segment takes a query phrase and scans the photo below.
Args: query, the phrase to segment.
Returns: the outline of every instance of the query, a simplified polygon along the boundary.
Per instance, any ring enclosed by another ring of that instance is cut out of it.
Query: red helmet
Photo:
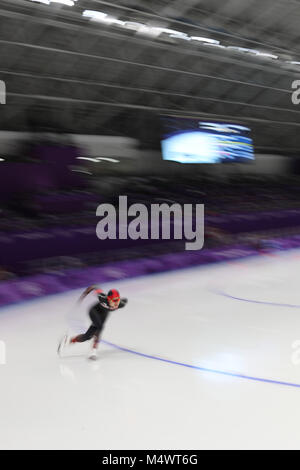
[[[107,299],[110,300],[120,300],[120,296],[119,292],[115,289],[111,289],[108,293],[107,295]]]

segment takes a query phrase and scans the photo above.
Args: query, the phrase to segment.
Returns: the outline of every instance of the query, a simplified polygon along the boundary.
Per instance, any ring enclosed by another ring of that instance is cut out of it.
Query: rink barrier
[[[50,295],[62,293],[75,289],[87,287],[88,285],[119,281],[131,278],[170,271],[219,262],[235,260],[257,255],[257,250],[246,245],[236,245],[227,248],[211,249],[205,249],[197,251],[187,251],[131,260],[126,260],[118,262],[113,262],[96,267],[88,267],[77,269],[71,269],[51,274],[42,274],[6,281],[0,282],[0,307],[21,302],[39,298]],[[285,239],[274,239],[272,248],[275,250],[284,250],[300,247],[300,235]],[[268,241],[272,245],[272,239]]]
[[[115,252],[119,250],[144,249],[147,253],[152,249],[167,244],[171,240],[151,240],[151,230],[150,226],[148,239],[133,240],[129,237],[125,239],[108,239],[100,241],[96,235],[96,224],[83,220],[83,225],[59,226],[32,229],[28,228],[15,231],[0,230],[0,244],[1,258],[0,265],[9,271],[17,274],[30,272],[32,263],[58,257],[71,257],[81,255],[87,255],[93,252]],[[257,212],[246,214],[227,214],[215,216],[208,214],[204,217],[206,226],[214,227],[231,234],[242,233],[250,234],[254,231],[269,231],[275,229],[300,226],[300,208],[281,211]],[[64,195],[39,195],[40,201],[34,198],[34,203],[42,208],[41,213],[55,207],[55,213],[69,211],[72,204],[79,206],[80,198],[89,198],[92,205],[96,204],[95,196],[79,194],[62,196]],[[2,190],[0,184],[0,195]],[[117,225],[117,234],[119,229]]]

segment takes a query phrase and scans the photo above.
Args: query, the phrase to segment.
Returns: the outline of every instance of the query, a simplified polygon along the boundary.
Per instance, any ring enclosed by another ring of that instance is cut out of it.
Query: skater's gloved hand
[[[119,304],[119,308],[125,307],[126,303],[127,305],[128,299],[126,298],[122,298]]]
[[[91,292],[95,290],[97,290],[97,286],[91,286],[87,288],[86,288],[84,292],[81,295],[77,302],[77,304],[80,304],[83,299]]]
[[[105,301],[106,299],[106,294],[104,293],[100,293],[98,294],[97,294],[99,301]]]
[[[85,296],[81,295],[77,301],[76,304],[77,306],[80,305],[83,300]]]

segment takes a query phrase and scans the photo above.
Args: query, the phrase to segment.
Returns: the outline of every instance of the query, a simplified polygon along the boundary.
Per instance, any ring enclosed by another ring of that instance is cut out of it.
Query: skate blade
[[[64,335],[60,341],[57,348],[57,353],[59,357],[62,357],[62,353],[65,348],[67,345],[67,343],[68,335]]]
[[[98,356],[94,355],[90,356],[89,355],[88,359],[94,361],[98,360]]]

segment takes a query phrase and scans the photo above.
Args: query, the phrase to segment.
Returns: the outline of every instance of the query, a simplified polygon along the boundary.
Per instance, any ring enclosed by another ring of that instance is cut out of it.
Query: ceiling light
[[[62,4],[68,6],[74,6],[74,1],[78,1],[76,0],[50,0],[50,3],[57,3]]]
[[[50,5],[50,0],[30,0],[30,1],[44,4],[49,5]]]
[[[151,27],[149,27],[144,24],[136,22],[126,21],[125,20],[123,27],[130,30],[134,30],[138,32],[143,32],[151,31]]]
[[[82,14],[83,16],[88,18],[93,21],[96,21],[101,22],[107,24],[111,24],[111,25],[115,24],[123,26],[125,25],[125,21],[121,21],[116,18],[112,16],[110,16],[105,13],[97,11],[91,10],[84,10]]]
[[[187,34],[183,33],[179,34],[171,34],[170,37],[176,39],[180,39],[190,41],[191,39]]]
[[[227,49],[232,50],[239,52],[252,54],[256,56],[266,57],[267,58],[278,59],[278,56],[277,56],[273,54],[259,51],[255,49],[241,47],[235,46],[228,46]]]
[[[74,5],[77,0],[30,0],[30,1],[38,3],[47,4],[45,5],[50,5],[52,3],[57,3],[62,4],[68,6],[74,6]]]
[[[116,159],[107,157],[97,157],[97,161],[106,161],[114,163],[119,163],[120,161]]]
[[[94,175],[90,172],[85,170],[79,169],[73,169],[70,171],[74,172],[83,173],[83,174]]]
[[[93,20],[99,21],[103,21],[107,16],[107,14],[106,13],[90,10],[86,10],[84,11],[83,11],[82,15],[89,18]]]
[[[280,58],[276,55],[269,53],[262,52],[258,51],[257,50],[255,55],[264,57],[273,59],[277,59]]]
[[[194,36],[193,36],[189,39],[193,40],[206,43],[218,45],[220,44],[220,41],[209,38]]]
[[[226,46],[219,44],[207,43],[203,43],[203,46],[206,46],[220,48],[225,49],[226,47]]]
[[[100,161],[96,158],[88,157],[76,157],[76,159],[83,160],[91,161],[94,162],[98,163]]]
[[[234,46],[228,46],[227,49],[237,51],[237,52],[252,53],[256,55],[259,52],[256,50],[242,47]]]

